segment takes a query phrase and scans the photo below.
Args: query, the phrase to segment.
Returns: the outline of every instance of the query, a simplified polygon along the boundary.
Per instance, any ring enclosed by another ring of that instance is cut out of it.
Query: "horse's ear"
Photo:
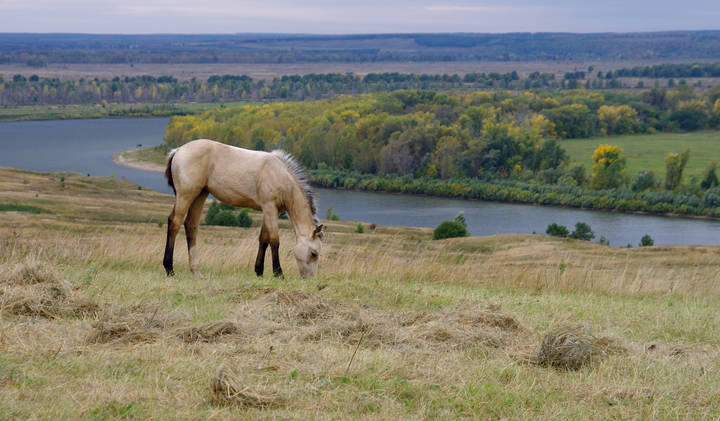
[[[321,225],[317,225],[313,233],[313,238],[317,238],[322,239],[324,236],[326,228],[325,227],[323,224],[319,224]]]

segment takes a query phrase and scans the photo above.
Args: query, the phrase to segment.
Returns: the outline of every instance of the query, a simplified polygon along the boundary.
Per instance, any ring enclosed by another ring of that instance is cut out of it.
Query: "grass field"
[[[563,140],[560,145],[568,152],[571,162],[582,164],[590,173],[592,166],[592,154],[599,144],[620,145],[624,150],[624,154],[627,158],[627,174],[632,177],[636,177],[639,172],[645,170],[652,170],[661,181],[666,173],[664,159],[669,152],[681,152],[690,148],[690,157],[683,175],[684,182],[694,175],[699,177],[706,166],[713,161],[720,161],[720,132],[714,131],[706,131],[680,134],[676,133],[665,133],[649,135],[639,135]]]
[[[456,419],[708,419],[720,417],[720,254],[717,247],[658,247],[615,249],[593,243],[531,235],[506,235],[432,241],[430,230],[381,227],[357,235],[354,224],[330,221],[317,279],[299,279],[291,255],[293,236],[288,221],[281,221],[281,258],[287,278],[256,278],[252,270],[259,230],[201,226],[199,237],[202,278],[189,275],[181,234],[176,252],[176,278],[165,278],[161,263],[166,219],[173,198],[119,180],[68,174],[43,174],[0,167],[0,235],[0,419],[358,419]],[[540,365],[539,344],[552,326],[580,323],[596,336],[595,347],[600,351],[590,363],[575,371]]]
[[[247,105],[248,102],[230,102],[226,103],[190,103],[168,104],[114,104],[104,107],[100,104],[66,105],[46,105],[11,107],[0,107],[0,121],[37,120],[76,119],[89,118],[128,117],[157,116],[162,116],[176,114],[185,114],[198,113],[208,110],[226,106]]]

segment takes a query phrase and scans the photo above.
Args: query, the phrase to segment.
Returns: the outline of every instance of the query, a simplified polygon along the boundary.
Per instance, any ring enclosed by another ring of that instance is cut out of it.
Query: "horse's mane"
[[[307,173],[303,166],[299,163],[296,160],[292,155],[282,150],[278,149],[270,152],[281,159],[295,176],[298,181],[313,215],[314,219],[317,211],[315,194],[312,190]]]

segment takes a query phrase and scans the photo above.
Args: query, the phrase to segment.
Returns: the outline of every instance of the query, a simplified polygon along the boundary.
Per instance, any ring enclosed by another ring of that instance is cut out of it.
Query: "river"
[[[566,208],[562,208],[379,193],[317,189],[320,215],[324,216],[327,208],[333,205],[334,212],[343,220],[370,222],[383,225],[434,227],[444,220],[453,219],[459,212],[463,212],[471,235],[490,235],[498,233],[543,233],[548,225],[554,222],[571,228],[578,222],[588,223],[596,234],[596,239],[603,235],[614,246],[637,245],[643,235],[649,234],[657,245],[720,245],[720,221],[627,214]],[[68,171],[97,176],[115,176],[164,193],[171,193],[161,173],[147,172],[117,165],[111,160],[112,153],[140,146],[161,145],[168,118],[139,118],[134,119],[103,119],[14,122],[0,123],[0,165],[39,171]]]

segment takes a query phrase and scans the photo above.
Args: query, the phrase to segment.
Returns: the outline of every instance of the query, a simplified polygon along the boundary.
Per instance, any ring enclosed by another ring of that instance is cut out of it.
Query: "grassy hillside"
[[[664,133],[660,134],[602,137],[586,139],[573,139],[563,140],[561,145],[568,153],[572,162],[582,164],[590,171],[592,167],[592,154],[599,144],[619,145],[624,149],[624,153],[627,158],[628,175],[635,177],[640,171],[651,170],[662,179],[665,174],[665,166],[664,159],[669,152],[681,152],[690,148],[690,157],[684,172],[685,179],[694,175],[699,177],[706,166],[712,161],[720,161],[720,132],[714,131],[704,131],[706,132],[682,133]]]
[[[509,235],[432,241],[430,230],[382,228],[356,235],[354,223],[330,222],[318,279],[300,280],[290,254],[293,236],[287,221],[281,223],[281,254],[287,278],[256,278],[252,270],[258,230],[200,226],[201,279],[190,276],[182,243],[177,244],[177,277],[166,278],[160,265],[166,228],[162,225],[173,199],[118,180],[67,174],[41,174],[0,167],[0,392],[0,418],[177,419],[235,418],[332,419],[466,418],[545,419],[712,418],[720,415],[720,344],[719,283],[720,262],[716,247],[652,247],[640,249],[613,249],[597,244],[529,235]],[[545,333],[557,325],[582,324],[597,337],[587,345],[597,351],[591,363],[576,371],[545,366],[538,350]]]

